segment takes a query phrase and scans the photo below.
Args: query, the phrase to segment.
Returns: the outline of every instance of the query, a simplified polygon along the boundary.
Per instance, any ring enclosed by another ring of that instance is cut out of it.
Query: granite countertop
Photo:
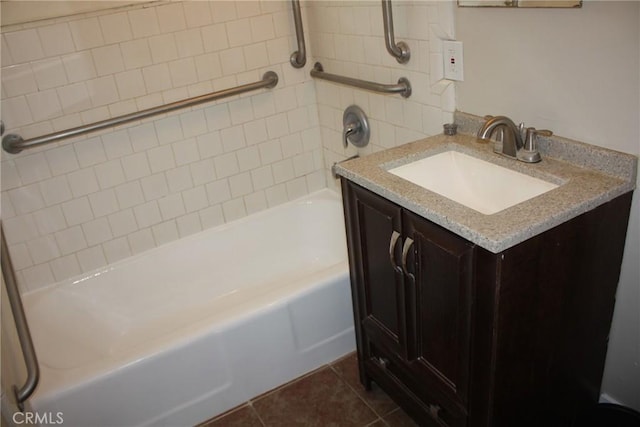
[[[438,135],[359,158],[340,163],[335,166],[335,173],[366,188],[494,253],[498,253],[611,200],[635,188],[637,165],[637,158],[631,155],[558,137],[540,138],[539,147],[543,160],[535,164],[529,164],[510,159],[494,153],[492,144],[479,140],[474,136],[481,119],[474,116],[456,113],[456,120],[462,133],[452,136]],[[498,165],[560,185],[558,188],[493,214],[485,215],[387,172],[389,169],[450,149],[474,156]]]

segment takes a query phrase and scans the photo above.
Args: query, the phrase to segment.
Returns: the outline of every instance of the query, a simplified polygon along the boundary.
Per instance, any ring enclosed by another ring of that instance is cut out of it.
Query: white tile
[[[190,112],[185,113],[180,115],[180,122],[183,133],[184,138],[189,138],[200,135],[206,134],[208,130],[207,122],[203,110],[198,109]]]
[[[26,269],[22,272],[27,290],[33,291],[46,286],[52,284],[55,280],[50,268],[49,264],[41,264]]]
[[[117,198],[114,189],[107,189],[89,195],[88,197],[93,213],[96,218],[108,215],[113,213],[119,210]]]
[[[220,133],[222,139],[223,149],[225,153],[238,150],[246,146],[243,128],[242,126],[236,126],[224,129]]]
[[[273,92],[273,96],[275,101],[276,111],[279,112],[285,112],[294,109],[299,105],[297,105],[295,89],[294,87],[283,87],[285,88],[278,89]]]
[[[235,174],[239,172],[239,168],[235,154],[236,153],[231,152],[214,158],[214,162],[216,174],[219,178],[224,178]]]
[[[118,200],[119,205],[121,209],[125,209],[144,203],[144,198],[140,184],[137,180],[129,183],[119,186],[115,188],[116,192],[116,196]]]
[[[189,166],[182,166],[177,168],[166,171],[167,180],[169,185],[169,189],[172,193],[186,190],[193,187],[190,170]]]
[[[274,180],[272,171],[271,166],[263,166],[263,167],[255,169],[251,171],[253,185],[255,190],[259,190],[264,189],[273,185],[274,184]]]
[[[41,235],[44,235],[56,232],[66,228],[67,226],[61,207],[57,205],[34,212],[33,217],[36,224]]]
[[[218,78],[222,76],[222,68],[219,57],[218,53],[206,53],[208,54],[200,55],[195,57],[195,64],[199,81],[209,80]]]
[[[165,197],[158,200],[158,204],[160,211],[163,220],[167,220],[175,218],[185,213],[185,209],[183,201],[180,193],[176,193]]]
[[[322,189],[327,187],[326,181],[325,174],[324,170],[319,170],[310,174],[305,177],[307,184],[307,186],[309,193]]]
[[[270,40],[265,43],[267,47],[266,51],[268,58],[269,63],[273,64],[275,63],[282,62],[282,58],[285,57],[285,58],[291,55],[289,44],[288,38],[284,37],[279,38]]]
[[[247,214],[243,198],[235,199],[223,203],[222,206],[225,219],[227,222],[242,218],[246,216]]]
[[[252,42],[250,20],[248,19],[242,19],[240,20],[233,21],[226,23],[226,31],[229,42],[229,46],[233,48],[250,44]]]
[[[125,12],[118,13],[112,13],[103,15],[98,18],[104,39],[106,44],[110,44],[122,42],[130,40],[133,38],[133,34],[130,25],[127,13]]]
[[[149,93],[157,92],[169,89],[172,87],[171,77],[168,65],[165,63],[149,66],[142,69],[144,79],[148,94]]]
[[[16,271],[24,269],[33,266],[33,261],[31,258],[26,244],[20,243],[9,247],[9,251],[13,267]]]
[[[54,276],[56,281],[60,281],[81,274],[80,266],[77,260],[77,257],[73,255],[69,255],[52,260],[50,263],[51,270]]]
[[[210,2],[211,11],[212,11],[213,22],[224,22],[233,20],[237,18],[236,2],[226,2]]]
[[[129,138],[134,151],[143,151],[158,146],[158,138],[156,134],[156,129],[153,123],[144,123],[144,124],[129,128]]]
[[[303,107],[287,112],[287,120],[289,124],[289,131],[292,133],[301,131],[307,129],[310,125],[307,112],[307,109]]]
[[[221,205],[216,205],[208,208],[204,209],[199,212],[200,219],[203,229],[211,228],[223,224],[225,221],[224,216]]]
[[[160,144],[165,144],[181,140],[183,136],[180,117],[176,116],[172,116],[165,118],[161,119],[154,122],[157,137]]]
[[[268,206],[265,194],[263,191],[260,191],[255,193],[250,194],[244,197],[244,201],[246,208],[248,215],[267,209]]]
[[[251,146],[267,140],[268,138],[266,123],[264,119],[260,119],[258,120],[254,120],[243,125],[244,129],[244,133],[247,145]]]
[[[157,199],[169,195],[169,188],[167,183],[165,174],[160,173],[145,177],[140,180],[145,199],[149,201]]]
[[[281,113],[274,116],[272,116],[266,121],[268,134],[270,138],[277,138],[285,135],[289,133],[289,127],[286,114],[285,113]]]
[[[134,216],[133,210],[128,209],[113,214],[108,217],[108,221],[114,237],[120,237],[131,233],[138,230],[138,226],[136,220]]]
[[[295,174],[292,159],[285,159],[272,165],[272,169],[275,183],[280,183],[291,180],[295,177]]]
[[[224,75],[228,75],[237,74],[246,71],[246,66],[242,50],[238,49],[230,49],[219,52],[222,67]]]
[[[195,162],[200,160],[198,149],[198,145],[195,139],[192,138],[190,139],[172,144],[174,155],[176,161],[176,165],[180,166]]]
[[[102,140],[98,137],[94,137],[89,139],[80,141],[73,144],[80,166],[83,168],[98,164],[106,161],[106,155],[102,144]]]
[[[69,173],[67,177],[73,195],[75,198],[98,191],[99,188],[95,174],[93,169],[83,169]]]
[[[91,107],[91,100],[87,88],[83,82],[56,88],[62,108],[65,113],[71,113],[83,111]]]
[[[91,246],[104,242],[113,238],[113,236],[108,222],[106,218],[100,218],[86,223],[81,226],[85,235],[86,240],[88,245]]]
[[[51,173],[48,166],[47,160],[44,154],[42,152],[38,153],[16,158],[15,163],[16,168],[21,180],[22,185],[31,184],[51,177]]]
[[[150,175],[150,170],[149,165],[146,154],[143,152],[131,155],[122,158],[121,160],[127,181],[138,179],[145,176]]]
[[[186,211],[187,212],[193,212],[198,211],[205,208],[209,205],[206,191],[203,185],[186,190],[182,194]]]
[[[280,144],[279,140],[275,139],[259,144],[258,146],[262,163],[264,165],[273,163],[282,159],[282,153]]]
[[[281,144],[282,153],[284,158],[291,157],[301,153],[303,151],[303,147],[301,135],[298,133],[296,133],[280,138]]]
[[[260,156],[257,147],[253,146],[239,150],[236,154],[240,171],[250,171],[260,166]]]
[[[17,214],[30,213],[45,207],[45,203],[38,184],[33,184],[29,185],[24,185],[18,188],[9,191],[9,195],[11,199],[14,208]]]
[[[213,161],[210,159],[206,159],[190,164],[189,167],[191,172],[192,180],[194,185],[198,185],[205,184],[211,182],[216,179],[216,176]]]
[[[144,229],[127,236],[133,255],[146,251],[155,247],[155,243],[151,229]]]
[[[98,182],[102,189],[113,187],[121,184],[125,182],[125,178],[123,169],[119,160],[104,161],[95,167],[95,171]]]
[[[57,92],[53,89],[34,93],[26,96],[27,101],[34,121],[39,121],[48,120],[62,115],[63,114],[61,106],[58,99]]]
[[[134,38],[142,38],[152,36],[160,33],[160,29],[155,7],[132,10],[128,11],[128,17],[133,33]]]
[[[293,157],[294,171],[296,178],[313,172],[314,168],[314,161],[312,152],[307,152]]]
[[[148,43],[147,39],[137,39],[121,43],[120,46],[124,64],[126,69],[130,69],[141,68],[152,64],[151,52]]]
[[[213,205],[229,200],[231,197],[231,195],[227,179],[223,179],[216,181],[210,183],[205,186],[206,188],[208,199],[210,204]]]
[[[242,99],[235,100],[228,103],[232,124],[236,125],[251,121],[254,119],[251,102],[250,98],[240,98]]]
[[[3,66],[1,75],[2,79],[2,85],[5,92],[8,97],[12,97],[36,92],[38,89],[35,77],[30,64],[21,64],[19,65],[4,67]]]
[[[152,227],[152,231],[157,245],[161,245],[167,243],[177,240],[179,237],[177,226],[175,221],[168,221],[163,223],[156,225]]]
[[[193,57],[204,53],[204,46],[200,28],[185,30],[174,33],[178,54],[181,58],[186,57]]]
[[[14,161],[3,161],[0,167],[0,171],[1,175],[0,182],[2,185],[2,190],[4,191],[15,188],[21,186],[20,178]]]
[[[200,221],[200,217],[199,213],[195,212],[194,213],[182,216],[176,219],[179,234],[181,238],[190,235],[198,233],[202,230],[202,226]]]
[[[198,78],[195,65],[193,58],[183,58],[169,63],[169,69],[173,85],[175,87],[190,85],[198,82]]]
[[[11,218],[3,219],[4,227],[3,227],[8,245],[10,245],[25,242],[38,236],[38,230],[33,215],[22,215]]]
[[[7,66],[14,65],[15,63],[10,53],[9,47],[4,34],[0,34],[1,38],[0,58],[0,62],[3,66]]]
[[[139,97],[146,94],[145,82],[141,70],[135,69],[116,74],[115,77],[116,83],[120,97],[120,99],[125,99]]]
[[[269,14],[251,18],[251,30],[252,38],[254,42],[260,41],[264,41],[269,40],[275,38],[275,32],[272,18],[273,17]]]
[[[235,198],[239,197],[244,196],[253,192],[253,187],[252,185],[250,173],[246,172],[233,176],[229,177],[229,185],[232,197]]]
[[[208,127],[210,131],[222,129],[231,125],[231,121],[227,104],[220,104],[205,108],[205,115],[207,122]]]
[[[69,226],[73,226],[88,222],[94,219],[94,216],[87,197],[83,197],[67,201],[69,202],[62,203],[61,207],[67,223]]]
[[[220,132],[215,131],[196,137],[200,156],[203,159],[213,157],[219,154],[223,153],[222,142]]]
[[[92,49],[91,52],[96,70],[98,76],[113,74],[124,71],[124,63],[119,45],[110,45]]]
[[[166,4],[157,6],[156,9],[160,30],[163,33],[173,32],[182,30],[186,28],[186,22],[182,4],[178,3],[171,4]]]
[[[82,230],[80,226],[74,226],[56,233],[55,236],[56,241],[60,250],[63,255],[68,255],[88,247]]]
[[[271,207],[287,202],[290,199],[288,199],[286,186],[284,184],[280,184],[268,188],[264,191],[267,198],[268,205]]]
[[[104,267],[107,263],[104,253],[101,246],[97,246],[82,250],[77,253],[77,257],[81,267],[82,271],[90,271],[99,268]]]
[[[94,17],[77,20],[69,22],[69,26],[76,49],[78,51],[84,50],[100,46],[104,44],[104,40],[99,23],[98,19]]]
[[[276,37],[288,37],[292,35],[295,30],[293,26],[292,12],[288,10],[284,11],[278,12],[272,15],[273,19],[273,23]]]
[[[94,107],[109,105],[119,101],[119,96],[114,77],[111,75],[89,80],[86,83],[88,94]]]
[[[133,152],[127,130],[121,130],[117,131],[101,136],[105,150],[108,159],[116,159],[130,154]]]
[[[156,36],[148,39],[149,45],[151,52],[152,59],[155,64],[166,62],[178,59],[178,55],[177,48],[173,34],[169,33]]]
[[[218,52],[229,48],[229,43],[227,35],[226,26],[223,24],[216,24],[200,28],[205,52]]]
[[[187,2],[183,3],[184,7],[185,16],[188,28],[200,27],[211,24],[212,21],[211,12],[209,8],[208,2],[203,2],[195,1],[193,2]]]
[[[160,146],[147,151],[147,154],[152,173],[155,173],[168,170],[175,167],[175,159],[173,155],[173,149],[169,146]]]
[[[40,59],[44,57],[44,52],[37,31],[34,29],[27,29],[3,34],[8,46],[12,58],[15,64],[23,63]]]
[[[26,100],[24,96],[17,97],[9,98],[1,100],[2,120],[13,128],[22,126],[33,122],[30,110]]]
[[[65,176],[59,176],[40,182],[40,189],[46,206],[51,206],[68,200],[72,197],[70,189]],[[3,205],[3,212],[5,207]]]
[[[65,146],[54,148],[45,152],[45,156],[49,165],[51,171],[54,176],[68,173],[78,169],[79,167],[73,146],[68,145]]]
[[[162,220],[158,206],[157,202],[153,199],[152,201],[139,205],[134,208],[134,212],[137,223],[140,228],[145,228],[160,223]]]
[[[260,6],[260,2],[255,0],[248,0],[236,3],[236,9],[238,18],[242,18],[260,15],[262,12]]]
[[[122,237],[106,242],[102,245],[105,256],[108,263],[113,263],[120,260],[124,259],[132,255],[127,239],[124,237]]]

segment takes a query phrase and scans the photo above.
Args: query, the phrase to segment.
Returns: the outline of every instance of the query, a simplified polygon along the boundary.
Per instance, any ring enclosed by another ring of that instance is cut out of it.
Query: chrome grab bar
[[[297,42],[298,50],[292,53],[290,60],[291,65],[295,68],[302,68],[306,63],[306,52],[302,19],[301,14],[301,9],[299,0],[292,0],[292,5],[294,21],[295,25]]]
[[[19,388],[15,385],[12,387],[18,408],[24,412],[24,402],[32,395],[39,381],[39,368],[37,358],[19,292],[17,286],[13,269],[4,232],[0,221],[1,249],[0,253],[2,272],[11,309],[14,319],[27,371],[27,377],[23,386]]]
[[[112,118],[90,124],[52,133],[46,135],[25,140],[17,134],[8,134],[2,138],[2,146],[5,151],[12,154],[16,154],[26,149],[35,147],[67,138],[81,135],[152,116],[228,97],[263,88],[274,88],[278,82],[278,75],[272,71],[267,71],[259,81],[190,98]]]
[[[397,84],[384,84],[357,79],[324,72],[322,65],[317,61],[310,73],[312,77],[330,81],[336,83],[342,84],[380,93],[389,94],[399,94],[403,97],[406,98],[410,96],[412,91],[410,82],[407,78],[403,77],[399,79]]]
[[[395,41],[392,11],[391,0],[382,0],[382,7],[384,26],[386,48],[390,55],[396,58],[398,63],[407,63],[410,58],[410,50],[407,44],[401,41],[397,43]]]

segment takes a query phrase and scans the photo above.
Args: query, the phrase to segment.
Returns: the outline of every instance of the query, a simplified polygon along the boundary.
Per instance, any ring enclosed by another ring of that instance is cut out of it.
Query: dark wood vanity
[[[619,277],[632,194],[628,192],[589,211],[498,253],[493,253],[343,177],[341,181],[346,225],[360,376],[363,385],[370,389],[372,380],[381,387],[422,426],[544,426],[569,425],[575,413],[598,401],[617,284]]]

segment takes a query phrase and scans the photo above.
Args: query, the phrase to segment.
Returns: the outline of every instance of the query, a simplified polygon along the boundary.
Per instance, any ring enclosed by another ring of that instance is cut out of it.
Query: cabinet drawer
[[[466,426],[467,418],[466,410],[458,404],[437,392],[437,390],[426,390],[422,384],[416,383],[412,375],[408,372],[399,358],[371,345],[370,357],[365,361],[365,368],[369,376],[384,390],[393,397],[401,396],[395,401],[408,413],[418,421],[420,425],[429,426],[462,427]]]

